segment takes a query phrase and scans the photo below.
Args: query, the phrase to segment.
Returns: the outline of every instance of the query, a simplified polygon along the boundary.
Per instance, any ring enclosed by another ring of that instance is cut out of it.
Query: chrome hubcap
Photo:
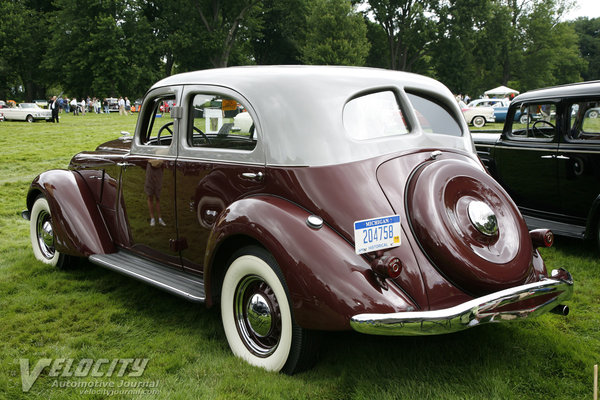
[[[255,275],[248,275],[241,280],[236,289],[234,301],[234,312],[237,330],[243,342],[249,351],[258,357],[266,357],[272,354],[278,346],[281,334],[281,316],[277,300],[270,286],[261,278]]]
[[[272,321],[271,310],[268,302],[262,294],[253,294],[249,301],[247,308],[247,314],[249,327],[254,334],[262,338],[266,337],[270,331],[272,326]]]
[[[490,207],[485,203],[481,201],[471,201],[468,206],[468,214],[471,222],[479,232],[487,236],[495,236],[498,232],[498,225],[496,216]]]
[[[53,230],[51,222],[51,217],[49,213],[45,211],[41,211],[38,216],[36,226],[37,237],[38,241],[38,245],[43,256],[48,259],[51,259],[55,254]]]

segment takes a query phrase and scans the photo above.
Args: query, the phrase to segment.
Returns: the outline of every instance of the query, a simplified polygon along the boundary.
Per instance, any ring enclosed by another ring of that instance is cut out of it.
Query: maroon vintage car
[[[125,136],[73,157],[68,170],[45,171],[32,182],[24,215],[31,220],[31,242],[37,259],[61,267],[80,257],[207,306],[220,305],[225,335],[234,354],[261,368],[290,373],[309,367],[316,350],[316,331],[354,330],[372,335],[424,335],[454,332],[482,324],[530,317],[549,311],[565,314],[574,282],[563,268],[548,274],[536,247],[552,245],[552,233],[542,230],[529,232],[518,210],[504,190],[486,172],[475,153],[466,123],[449,90],[434,80],[412,74],[372,69],[337,67],[245,67],[202,71],[171,76],[157,83],[146,93],[134,136]],[[160,106],[166,102],[176,103],[169,116],[161,114]]]

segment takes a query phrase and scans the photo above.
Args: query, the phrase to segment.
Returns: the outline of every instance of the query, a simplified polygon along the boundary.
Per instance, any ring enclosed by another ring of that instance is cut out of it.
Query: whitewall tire
[[[69,257],[56,250],[55,245],[55,239],[51,213],[48,202],[43,196],[39,196],[35,201],[31,210],[30,217],[30,238],[34,255],[40,261],[46,264],[60,268],[64,267]]]
[[[473,118],[472,123],[475,127],[480,128],[484,126],[485,126],[486,120],[484,117],[480,116],[477,116]]]
[[[308,340],[312,333],[297,326],[294,322],[283,274],[272,256],[265,249],[255,246],[251,246],[242,249],[234,254],[224,277],[221,293],[221,311],[223,327],[232,352],[252,365],[271,371],[280,371],[291,374],[307,367],[314,357],[313,340]]]

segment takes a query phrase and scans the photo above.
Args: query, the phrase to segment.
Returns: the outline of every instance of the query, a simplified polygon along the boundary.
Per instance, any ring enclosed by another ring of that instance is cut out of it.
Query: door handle
[[[264,176],[265,175],[261,172],[254,173],[252,172],[245,172],[247,173],[242,173],[242,177],[247,179],[257,181],[259,182],[263,180]]]
[[[545,155],[540,157],[543,159],[552,159],[556,157],[555,155]]]
[[[117,166],[121,167],[126,168],[130,166],[134,166],[136,165],[131,163],[125,162],[121,162],[117,163]]]
[[[562,155],[560,155],[556,157],[557,159],[566,160],[570,160],[570,157]]]

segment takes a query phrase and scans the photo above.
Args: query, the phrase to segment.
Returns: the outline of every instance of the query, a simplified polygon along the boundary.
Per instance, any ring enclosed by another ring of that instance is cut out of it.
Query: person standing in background
[[[70,104],[73,111],[73,116],[78,115],[78,103],[76,99],[76,97],[75,97],[71,100]]]
[[[53,96],[49,105],[49,107],[51,111],[51,116],[52,116],[51,120],[54,124],[59,122],[59,115],[58,117],[59,109],[59,105],[57,101],[57,96]]]
[[[121,97],[120,96],[118,101],[119,111],[119,115],[126,115],[125,112],[125,102],[123,98]]]

